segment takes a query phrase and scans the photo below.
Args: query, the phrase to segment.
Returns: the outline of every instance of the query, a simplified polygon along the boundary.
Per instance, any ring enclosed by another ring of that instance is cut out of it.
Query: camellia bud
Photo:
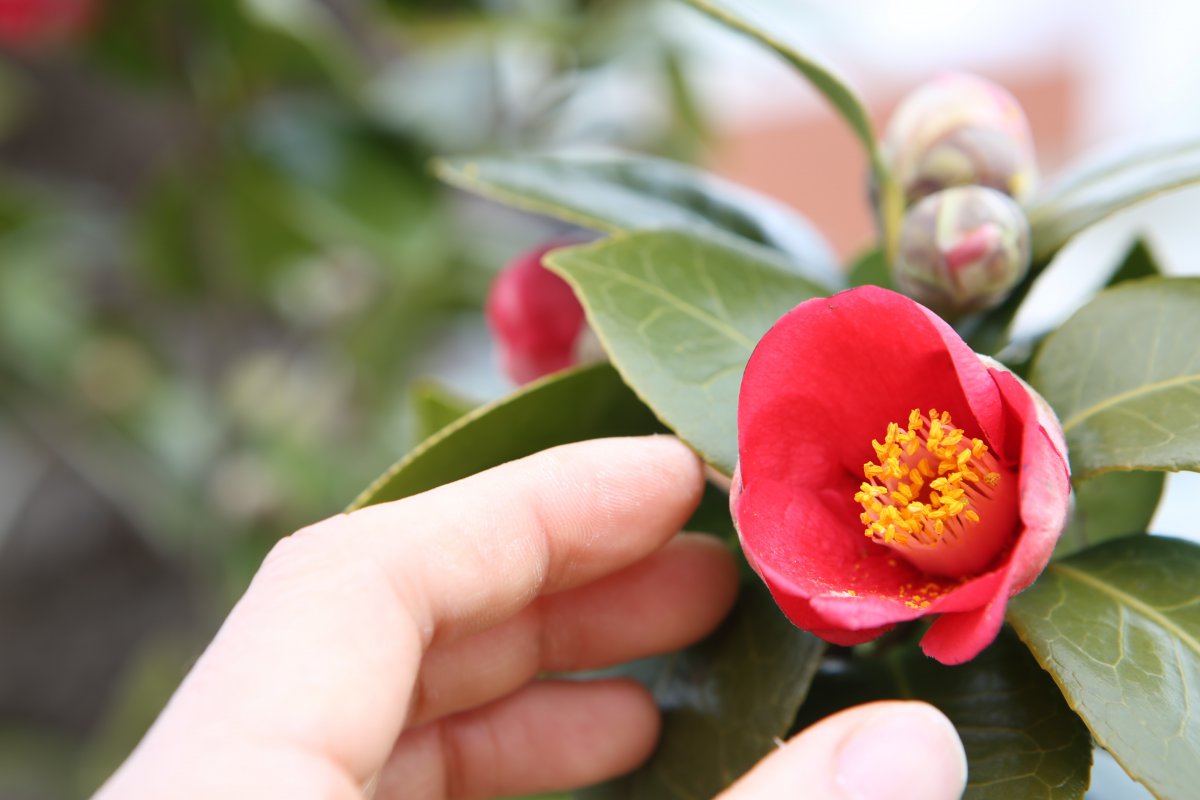
[[[979,185],[948,189],[926,197],[909,211],[901,228],[898,252],[893,274],[897,289],[945,317],[954,318],[993,307],[1003,301],[1025,275],[1030,265],[1030,229],[1022,209],[1009,196]]]
[[[922,85],[903,100],[893,115],[883,142],[885,158],[898,184],[903,187],[908,202],[912,203],[934,192],[955,186],[974,185],[988,186],[1019,200],[1027,197],[1036,184],[1037,172],[1031,134],[1024,112],[1013,96],[999,85],[969,74],[949,73]]]
[[[600,348],[585,320],[583,309],[569,285],[561,278],[544,267],[541,261],[550,251],[579,242],[559,240],[520,255],[509,262],[493,281],[486,304],[487,320],[499,347],[503,369],[514,382],[522,384],[551,373],[595,358]]]

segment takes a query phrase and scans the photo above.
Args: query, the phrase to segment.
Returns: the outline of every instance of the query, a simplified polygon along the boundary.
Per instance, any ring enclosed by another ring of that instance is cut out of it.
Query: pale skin
[[[707,536],[677,533],[699,500],[704,481],[700,462],[674,438],[607,439],[556,448],[415,497],[328,519],[286,538],[269,555],[250,587],[146,737],[96,798],[348,800],[367,797],[430,800],[508,796],[583,786],[631,770],[652,754],[660,728],[659,713],[645,688],[620,679],[583,682],[538,679],[539,674],[598,668],[688,645],[712,631],[733,603],[738,574],[729,548]],[[960,797],[966,774],[962,748],[948,720],[926,704],[893,702],[854,708],[818,723],[776,750],[721,796],[725,800],[810,797],[837,800],[947,800]]]

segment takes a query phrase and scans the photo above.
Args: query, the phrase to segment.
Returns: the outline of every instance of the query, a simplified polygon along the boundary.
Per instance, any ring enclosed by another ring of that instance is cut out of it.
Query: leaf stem
[[[887,266],[890,272],[897,254],[899,236],[905,210],[905,199],[902,191],[883,162],[877,150],[873,150],[871,154],[872,167],[878,188],[879,216],[881,246]]]

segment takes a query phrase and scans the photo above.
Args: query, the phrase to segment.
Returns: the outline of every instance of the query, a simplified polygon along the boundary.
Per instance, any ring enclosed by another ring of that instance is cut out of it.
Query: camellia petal
[[[1014,542],[1013,549],[1002,570],[1003,583],[986,605],[973,612],[945,614],[935,622],[922,640],[922,647],[928,655],[948,664],[962,663],[970,659],[994,639],[1002,624],[1007,599],[1032,583],[1048,562],[1067,519],[1070,484],[1061,438],[1055,441],[1059,428],[1048,407],[1025,385],[1010,373],[993,369],[995,379],[1014,413],[1023,423],[1024,436],[1021,443],[1020,496],[1021,531]]]
[[[761,340],[745,371],[739,404],[739,465],[731,493],[731,508],[748,561],[767,584],[780,607],[795,624],[837,644],[855,644],[872,639],[897,623],[939,614],[923,642],[927,653],[948,664],[972,658],[997,635],[1008,597],[1028,585],[1046,564],[1065,522],[1069,499],[1067,463],[1060,430],[1048,407],[1030,389],[996,363],[983,361],[937,316],[901,295],[874,287],[861,287],[828,298],[806,301],[784,317]]]

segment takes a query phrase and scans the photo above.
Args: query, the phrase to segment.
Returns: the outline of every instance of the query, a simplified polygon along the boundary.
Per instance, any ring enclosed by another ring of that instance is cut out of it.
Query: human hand
[[[728,550],[712,537],[676,533],[698,503],[704,480],[697,459],[672,437],[603,440],[556,448],[421,495],[325,520],[277,544],[241,601],[134,754],[97,795],[97,800],[132,798],[409,798],[491,797],[580,786],[628,771],[650,755],[659,731],[659,714],[647,690],[630,681],[535,681],[537,674],[596,668],[685,646],[715,628],[736,595],[737,572]],[[845,711],[810,728],[776,751],[724,795],[725,800],[764,800],[805,795],[834,800],[939,800],[959,797],[965,778],[965,758],[951,724],[933,708],[917,703],[879,703]]]

